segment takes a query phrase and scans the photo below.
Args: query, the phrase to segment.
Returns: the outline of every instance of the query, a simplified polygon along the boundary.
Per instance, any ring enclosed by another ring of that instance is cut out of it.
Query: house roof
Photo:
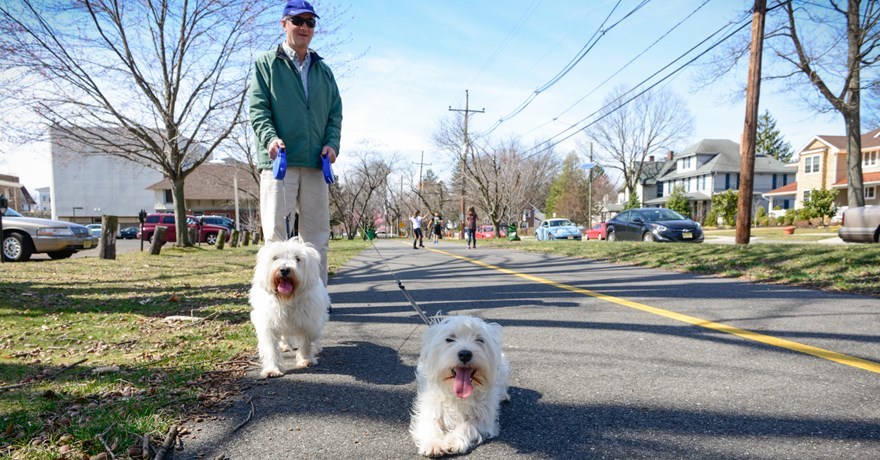
[[[863,181],[864,185],[880,185],[880,172],[872,172],[868,173],[863,173]],[[844,188],[848,187],[848,178],[844,178],[844,179],[833,184],[831,188]]]
[[[238,190],[254,197],[259,197],[259,186],[252,178],[246,164],[235,162],[228,163],[204,163],[187,176],[184,185],[184,193],[187,200],[234,200],[233,178],[238,177]],[[171,188],[171,181],[167,177],[160,181],[147,187],[148,190],[165,190]]]
[[[763,193],[764,196],[791,195],[796,194],[797,190],[797,182],[794,182],[783,186]]]
[[[867,149],[880,148],[880,128],[878,128],[861,135],[861,142],[863,150]],[[822,135],[818,135],[813,138],[817,139],[826,144],[846,152],[847,146],[847,136]],[[812,140],[807,144],[808,146],[812,141]]]
[[[659,180],[673,180],[678,178],[699,176],[716,172],[739,173],[741,160],[740,147],[738,143],[725,139],[704,139],[687,148],[675,156],[667,165]],[[772,157],[765,155],[755,155],[754,173],[791,173],[791,167]],[[713,156],[693,171],[679,172],[674,166],[677,159],[693,156]]]

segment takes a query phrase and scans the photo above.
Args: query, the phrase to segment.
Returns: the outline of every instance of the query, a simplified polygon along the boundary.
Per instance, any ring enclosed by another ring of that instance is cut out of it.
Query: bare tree
[[[625,104],[627,89],[621,86],[614,89],[604,102],[604,109],[600,112],[598,121],[584,129],[586,136],[600,147],[597,154],[600,164],[607,168],[620,171],[625,189],[630,195],[634,193],[642,174],[643,165],[649,155],[663,153],[689,137],[693,128],[693,120],[684,100],[668,90],[655,90],[649,91]]]
[[[384,160],[377,152],[370,150],[363,150],[353,154],[357,159],[353,167],[337,182],[330,187],[332,218],[342,223],[349,239],[353,239],[358,229],[367,229],[373,226],[376,218],[383,215],[383,207],[387,201],[385,195],[389,187],[388,178],[392,173],[392,162]]]
[[[847,139],[848,203],[852,206],[864,206],[864,186],[861,163],[861,125],[864,108],[872,116],[879,107],[876,97],[880,92],[880,77],[877,66],[880,54],[880,7],[877,0],[835,0],[804,2],[785,0],[775,0],[768,4],[767,27],[764,44],[767,58],[762,69],[762,80],[778,83],[788,93],[800,96],[804,106],[821,113],[837,112],[843,117]],[[706,71],[702,79],[709,84],[731,73],[748,54],[750,39],[744,34],[710,59],[705,66]],[[863,96],[874,98],[863,101]]]
[[[208,159],[229,136],[240,119],[244,104],[252,50],[278,34],[278,28],[269,26],[263,14],[269,6],[277,9],[276,1],[260,0],[121,2],[117,0],[74,0],[62,1],[22,0],[0,4],[0,42],[4,96],[30,108],[39,120],[92,149],[125,158],[161,171],[171,180],[175,214],[180,222],[186,214],[183,181],[192,171]],[[185,226],[177,227],[177,245],[191,245]]]

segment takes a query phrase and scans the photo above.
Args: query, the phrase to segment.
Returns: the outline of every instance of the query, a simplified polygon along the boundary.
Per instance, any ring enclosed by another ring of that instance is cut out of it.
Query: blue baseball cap
[[[300,0],[289,0],[286,4],[283,12],[282,19],[289,16],[296,16],[305,13],[310,13],[317,18],[320,18],[315,12],[313,7],[308,1]]]

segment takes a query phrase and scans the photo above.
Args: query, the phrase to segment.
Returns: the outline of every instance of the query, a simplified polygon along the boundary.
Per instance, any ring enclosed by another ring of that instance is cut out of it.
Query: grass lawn
[[[257,247],[164,249],[158,257],[138,252],[119,255],[117,261],[90,258],[3,264],[0,294],[0,457],[44,459],[75,458],[111,453],[118,458],[142,458],[145,438],[153,450],[160,445],[169,429],[185,418],[215,411],[230,395],[238,395],[237,378],[253,365],[255,346],[247,299]],[[880,245],[768,244],[663,244],[592,241],[537,241],[527,238],[522,241],[481,240],[479,245],[542,252],[704,274],[737,277],[749,280],[790,284],[880,297]],[[362,240],[333,240],[329,257],[331,272],[370,245]],[[755,238],[784,238],[778,228],[777,233],[758,231]],[[794,236],[804,238],[806,231],[797,230]],[[709,235],[734,235],[713,231]]]

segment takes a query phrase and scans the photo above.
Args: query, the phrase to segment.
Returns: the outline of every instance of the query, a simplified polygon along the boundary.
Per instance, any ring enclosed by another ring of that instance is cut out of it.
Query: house
[[[848,188],[847,141],[845,136],[818,135],[812,138],[797,154],[797,171],[795,184],[775,189],[764,194],[772,203],[771,209],[779,208],[788,209],[787,205],[791,202],[794,209],[801,209],[813,190],[838,190],[836,202],[841,211],[848,206]],[[862,135],[862,165],[865,205],[879,205],[878,190],[880,188],[880,127]]]
[[[664,207],[675,187],[682,187],[690,203],[694,220],[702,221],[710,209],[712,196],[727,190],[739,191],[741,157],[739,143],[724,139],[703,139],[677,154],[670,153],[663,164],[653,176],[642,177],[641,186],[642,193],[641,198],[644,206]],[[770,156],[757,154],[755,158],[753,181],[753,210],[759,206],[768,207],[769,201],[762,194],[795,181],[795,172],[792,167]]]
[[[37,204],[26,189],[20,182],[20,177],[0,174],[0,195],[5,195],[8,201],[8,206],[20,212],[29,212],[35,210]]]
[[[251,174],[248,165],[237,161],[228,161],[219,163],[204,163],[187,176],[184,185],[184,192],[187,212],[193,215],[220,215],[235,219],[237,211],[243,223],[242,228],[255,229],[259,204],[259,185]],[[173,212],[174,210],[170,178],[163,179],[145,188],[153,192],[153,202],[151,208],[158,212]]]

